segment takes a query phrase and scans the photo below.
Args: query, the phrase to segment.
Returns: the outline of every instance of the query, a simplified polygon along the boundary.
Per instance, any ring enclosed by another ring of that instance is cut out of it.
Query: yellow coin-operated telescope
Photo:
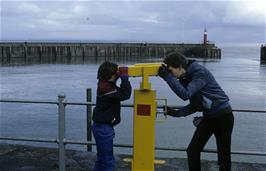
[[[134,89],[134,113],[133,136],[133,154],[132,167],[132,171],[154,171],[155,149],[155,126],[157,106],[156,99],[156,91],[151,89],[151,84],[149,81],[149,76],[158,76],[158,70],[162,63],[147,63],[143,64],[136,64],[128,67],[128,75],[131,77],[142,77],[142,81],[140,84],[140,89]]]

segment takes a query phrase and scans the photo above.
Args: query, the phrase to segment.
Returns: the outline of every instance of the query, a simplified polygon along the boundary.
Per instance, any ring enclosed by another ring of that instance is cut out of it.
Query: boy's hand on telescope
[[[166,79],[167,75],[168,77],[169,72],[168,68],[164,65],[162,63],[162,66],[160,66],[158,72],[158,76],[159,76],[164,79]]]
[[[181,117],[181,116],[178,111],[179,110],[176,110],[170,107],[166,106],[163,108],[163,109],[167,116],[168,115],[175,117]]]

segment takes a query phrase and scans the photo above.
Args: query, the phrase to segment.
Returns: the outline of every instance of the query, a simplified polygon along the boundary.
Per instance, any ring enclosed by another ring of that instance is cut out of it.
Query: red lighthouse
[[[207,29],[205,27],[204,31],[203,44],[206,45],[208,44],[207,33]]]

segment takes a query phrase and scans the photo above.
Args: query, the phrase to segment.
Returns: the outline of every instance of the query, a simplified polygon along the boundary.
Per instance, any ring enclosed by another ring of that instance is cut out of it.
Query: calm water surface
[[[18,99],[56,100],[59,93],[65,93],[68,101],[84,102],[86,98],[86,88],[92,88],[93,94],[93,101],[95,101],[96,81],[96,74],[99,64],[93,62],[92,64],[76,65],[38,65],[26,66],[4,67],[0,68],[1,94],[1,98]],[[201,60],[200,63],[205,66],[211,71],[230,98],[233,109],[243,109],[266,110],[265,93],[265,81],[266,65],[260,65],[259,56],[260,50],[259,46],[222,46],[222,59],[218,61],[216,60]],[[57,137],[57,106],[53,105],[25,104],[14,104],[0,103],[0,136],[12,136],[42,138],[53,138]],[[258,113],[241,113],[235,112],[235,126],[233,131],[232,144],[232,150],[239,151],[249,151],[266,152],[266,115]],[[159,122],[156,126],[156,145],[162,147],[187,147],[195,129],[192,124],[193,116],[200,115],[200,112],[185,118],[174,118],[168,117],[164,123]],[[79,106],[67,106],[66,111],[66,135],[68,139],[86,140],[86,108]],[[132,116],[133,110],[125,107],[122,111],[122,122],[116,128],[116,134],[115,143],[132,144],[132,127],[133,121]],[[153,88],[157,90],[157,98],[167,98],[170,105],[183,105],[188,104],[178,98],[170,89],[164,81],[157,77],[150,78]],[[238,161],[266,163],[265,157],[243,156],[233,155],[233,160]],[[183,152],[166,152],[158,151],[156,155],[160,156],[181,157],[187,157]],[[134,88],[139,88],[140,78],[129,78]],[[117,61],[121,64],[132,64],[140,62],[152,62],[144,59],[136,61]],[[213,136],[205,148],[216,149],[216,147]],[[202,158],[216,160],[216,155],[210,154],[203,154]],[[131,149],[116,149],[116,153],[131,153]],[[84,150],[85,146],[67,145],[68,148]],[[49,146],[54,146],[56,145],[34,143],[34,145]],[[132,98],[124,103],[132,103]],[[163,116],[157,119],[163,119]],[[160,59],[152,61],[160,61]]]

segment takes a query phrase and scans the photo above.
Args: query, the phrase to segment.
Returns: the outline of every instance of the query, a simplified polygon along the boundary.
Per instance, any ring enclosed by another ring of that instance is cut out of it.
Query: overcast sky
[[[204,28],[206,27],[208,32],[208,39],[217,43],[265,43],[266,4],[266,0],[234,1],[232,0],[228,1],[214,0],[210,1],[196,0],[192,1],[188,0],[184,1],[176,0],[156,0],[152,1],[148,0],[122,0],[112,1],[108,0],[104,1],[98,0],[91,1],[87,0],[33,0],[29,1],[21,0],[1,0],[1,28],[0,32],[1,40],[74,40],[97,41],[146,42],[154,42],[197,43],[202,41]]]

